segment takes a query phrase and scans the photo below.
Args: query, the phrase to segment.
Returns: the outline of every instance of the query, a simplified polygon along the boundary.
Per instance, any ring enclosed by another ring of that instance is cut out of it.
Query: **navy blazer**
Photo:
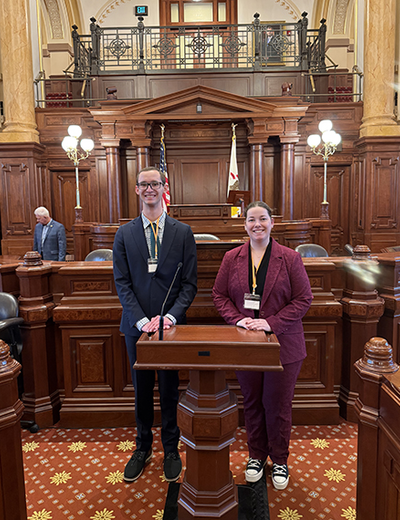
[[[154,273],[148,273],[148,261],[149,255],[141,215],[139,217],[120,227],[115,236],[113,250],[114,279],[118,295],[123,308],[120,331],[125,334],[138,337],[142,334],[135,326],[137,322],[145,317],[149,319],[160,314],[162,305],[174,276],[179,262],[183,264],[179,272],[164,309],[164,315],[169,313],[177,319],[177,323],[185,323],[185,314],[192,302],[197,292],[197,254],[195,240],[190,226],[166,216],[164,231],[160,252],[157,269]]]
[[[64,261],[66,256],[66,235],[64,226],[60,223],[54,220],[51,220],[43,245],[43,252],[41,246],[41,241],[43,225],[39,223],[36,224],[34,234],[34,243],[33,250],[39,252],[41,255],[43,260]]]
[[[272,243],[269,264],[260,305],[259,317],[266,320],[277,337],[281,345],[280,355],[282,364],[297,362],[306,357],[306,351],[302,320],[312,302],[312,294],[309,279],[300,255],[293,250],[279,244],[271,238]],[[254,310],[244,309],[244,294],[250,292],[249,281],[249,253],[250,241],[243,245],[227,252],[224,257],[213,288],[212,294],[215,306],[227,323],[233,325],[245,317],[254,317]]]

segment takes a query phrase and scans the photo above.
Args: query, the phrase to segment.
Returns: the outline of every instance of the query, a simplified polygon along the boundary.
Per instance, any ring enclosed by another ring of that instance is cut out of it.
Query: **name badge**
[[[149,258],[148,261],[148,273],[153,273],[156,271],[157,267],[158,264],[157,259]]]
[[[245,293],[244,298],[244,309],[259,310],[260,308],[261,299],[260,295],[255,294]]]

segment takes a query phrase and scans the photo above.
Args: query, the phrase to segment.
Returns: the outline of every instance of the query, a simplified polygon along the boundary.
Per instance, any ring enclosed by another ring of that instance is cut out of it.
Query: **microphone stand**
[[[170,293],[179,272],[183,264],[180,262],[177,267],[175,274],[169,288],[161,309],[159,321],[159,340],[163,340],[163,336],[164,316],[164,309]]]

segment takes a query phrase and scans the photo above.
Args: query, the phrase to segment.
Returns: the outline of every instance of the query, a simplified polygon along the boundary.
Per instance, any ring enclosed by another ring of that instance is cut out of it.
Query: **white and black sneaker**
[[[258,481],[262,477],[263,473],[263,469],[266,461],[249,457],[246,468],[245,473],[245,477],[247,482],[254,483]]]
[[[287,464],[280,465],[273,462],[272,472],[271,476],[273,485],[275,489],[279,490],[283,490],[287,487],[289,480],[289,472]]]

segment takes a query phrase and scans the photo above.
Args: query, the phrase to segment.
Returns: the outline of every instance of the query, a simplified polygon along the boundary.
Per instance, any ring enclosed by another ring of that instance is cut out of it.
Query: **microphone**
[[[180,269],[183,265],[182,262],[179,262],[174,276],[172,281],[170,285],[161,309],[159,323],[159,340],[163,340],[163,335],[164,315],[164,308],[168,299],[169,295],[174,284]]]

